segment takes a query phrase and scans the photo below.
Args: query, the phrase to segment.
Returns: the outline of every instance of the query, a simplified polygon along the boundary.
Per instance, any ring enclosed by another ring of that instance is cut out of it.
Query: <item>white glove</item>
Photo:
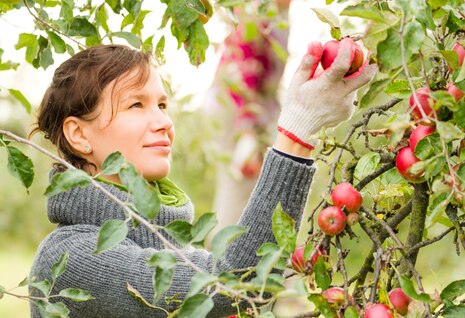
[[[312,150],[316,142],[309,140],[310,136],[316,133],[323,127],[332,127],[349,118],[354,110],[355,91],[372,79],[377,70],[377,64],[369,65],[365,64],[354,74],[344,77],[349,69],[353,56],[351,48],[352,40],[348,38],[341,40],[337,57],[332,65],[320,75],[314,77],[315,71],[321,59],[323,50],[321,42],[313,42],[309,44],[307,53],[303,58],[299,67],[293,77],[285,94],[282,110],[278,122],[278,130],[297,142]]]

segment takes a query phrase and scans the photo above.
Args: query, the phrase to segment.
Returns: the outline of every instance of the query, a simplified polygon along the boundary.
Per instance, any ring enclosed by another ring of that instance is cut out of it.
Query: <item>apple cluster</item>
[[[416,169],[416,171],[411,171],[411,167],[416,163],[420,161],[414,154],[415,148],[419,141],[429,135],[435,133],[435,126],[436,113],[433,107],[436,101],[431,95],[432,91],[429,87],[422,87],[413,92],[409,100],[409,105],[412,118],[420,124],[413,130],[409,139],[409,145],[400,149],[396,157],[396,166],[398,171],[403,177],[411,182],[420,182],[424,181],[423,175],[424,171],[421,169]],[[447,92],[458,102],[463,99],[464,93],[453,83],[447,84]],[[462,66],[465,56],[465,49],[460,43],[455,43],[452,49],[457,53],[459,60],[459,65]]]
[[[363,199],[360,193],[348,182],[344,182],[337,185],[333,190],[331,194],[333,205],[325,208],[321,211],[318,217],[318,224],[322,232],[330,236],[339,235],[345,228],[346,224],[353,225],[357,223],[359,216],[356,212],[357,212],[363,203]]]

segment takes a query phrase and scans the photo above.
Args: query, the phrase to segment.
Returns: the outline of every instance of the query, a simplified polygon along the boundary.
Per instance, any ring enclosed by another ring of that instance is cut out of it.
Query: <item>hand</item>
[[[370,81],[378,69],[376,64],[370,65],[365,64],[359,71],[347,77],[343,77],[350,68],[351,60],[351,39],[346,38],[341,41],[337,57],[331,67],[319,75],[314,77],[315,71],[321,59],[323,50],[321,42],[313,42],[309,44],[308,51],[291,81],[285,96],[280,117],[278,121],[278,130],[290,138],[308,148],[313,149],[315,143],[309,140],[310,136],[318,131],[323,127],[332,127],[349,118],[353,114],[355,94],[356,90]]]

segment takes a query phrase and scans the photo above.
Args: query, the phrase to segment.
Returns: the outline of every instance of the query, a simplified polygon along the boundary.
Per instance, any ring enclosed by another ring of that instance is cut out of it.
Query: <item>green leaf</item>
[[[145,306],[151,308],[156,309],[157,307],[153,305],[149,302],[142,296],[138,290],[137,290],[131,285],[127,282],[127,289],[129,294],[139,302]]]
[[[64,40],[58,35],[55,33],[51,31],[47,31],[50,41],[52,45],[55,50],[55,52],[61,54],[66,52],[66,44]]]
[[[171,253],[167,251],[159,251],[155,253],[147,260],[146,264],[150,267],[159,267],[167,269],[174,269],[177,263],[176,257]]]
[[[389,30],[391,26],[386,24],[387,23],[372,22],[367,25],[365,33],[367,35],[363,37],[362,41],[366,48],[371,51],[375,51],[379,43],[383,41],[387,38],[388,34],[388,30]]]
[[[72,300],[77,302],[81,302],[88,301],[94,299],[89,292],[81,289],[73,288],[67,288],[65,289],[64,289],[59,292],[59,296],[71,299]]]
[[[73,16],[74,0],[62,0],[61,2],[60,17],[64,18],[65,21],[69,23],[72,21]]]
[[[25,58],[28,63],[32,64],[33,60],[36,58],[39,51],[39,45],[37,36],[33,34],[25,33],[20,33],[19,36],[17,44],[15,45],[15,49],[18,50],[24,47],[26,47],[26,56]]]
[[[377,46],[377,50],[378,64],[388,69],[394,69],[402,65],[402,58],[400,36],[396,30],[392,29],[388,29],[387,36],[385,40],[379,42]]]
[[[94,255],[101,253],[110,249],[117,245],[125,239],[127,235],[128,231],[128,227],[125,221],[123,220],[112,219],[105,222],[100,230],[98,234],[96,250],[94,251]]]
[[[70,25],[69,31],[68,35],[73,36],[77,36],[88,37],[92,36],[99,37],[98,31],[94,25],[88,21],[85,17],[81,17],[77,16],[78,17],[74,17]]]
[[[450,122],[437,121],[439,122],[436,123],[436,128],[439,134],[446,142],[459,139],[463,139],[465,137],[465,133],[463,132],[458,128]]]
[[[152,280],[153,282],[154,291],[154,295],[153,302],[156,303],[170,287],[171,286],[174,274],[174,268],[167,268],[159,267],[157,266],[154,271]]]
[[[43,296],[48,297],[51,290],[52,284],[47,279],[37,282],[30,282],[29,285],[38,289],[43,295]]]
[[[49,303],[45,308],[46,312],[50,314],[54,317],[58,317],[65,318],[69,317],[70,312],[69,310],[64,303],[60,302],[56,302],[58,303]]]
[[[371,105],[371,104],[376,97],[385,89],[387,85],[390,81],[390,79],[380,79],[382,80],[375,81],[371,83],[368,89],[364,95],[362,97],[359,104],[359,108],[361,109],[366,108]]]
[[[144,20],[147,14],[151,12],[148,10],[143,10],[137,15],[132,27],[131,32],[131,33],[135,34],[139,37],[141,37],[141,31],[144,27]]]
[[[110,6],[114,13],[119,13],[123,7],[122,6],[121,0],[105,0],[106,3]]]
[[[446,160],[444,156],[438,156],[440,157],[432,158],[426,162],[424,163],[426,164],[425,169],[425,176],[423,176],[427,179],[431,179],[433,177],[434,177],[440,173],[443,169],[446,164]]]
[[[199,293],[206,285],[210,285],[218,280],[218,277],[206,272],[197,272],[193,277],[191,281],[189,292],[186,296],[187,298]]]
[[[60,193],[68,191],[75,187],[85,187],[91,183],[91,177],[85,172],[81,170],[77,169],[69,169],[63,172],[55,174],[52,179],[44,194],[48,196],[52,196]]]
[[[120,32],[115,32],[111,33],[111,35],[117,37],[125,39],[129,44],[135,48],[140,48],[142,44],[142,41],[134,34],[130,32],[122,31],[118,31]]]
[[[279,246],[285,250],[286,252],[291,253],[295,250],[296,246],[296,241],[297,235],[294,227],[295,223],[294,219],[287,214],[283,210],[280,202],[279,201],[272,215],[272,230],[275,238]]]
[[[440,193],[434,192],[430,195],[428,207],[427,209],[428,213],[428,217],[426,223],[427,227],[430,227],[440,220],[439,219],[445,212],[446,207],[449,202],[449,193],[445,192]]]
[[[447,300],[451,302],[455,300],[456,298],[465,294],[465,280],[460,280],[452,282],[443,289],[439,297],[443,300]]]
[[[280,250],[280,248],[277,244],[270,242],[266,242],[262,244],[257,251],[256,255],[259,256],[263,256],[267,254],[275,252],[279,250]]]
[[[465,67],[463,63],[462,65],[459,72],[458,73],[454,80],[454,82],[460,82],[465,79]],[[456,74],[454,71],[454,75]]]
[[[411,60],[412,55],[417,53],[420,49],[426,37],[426,32],[423,26],[418,22],[414,20],[414,21],[405,24],[404,29],[404,41],[405,51],[407,62]]]
[[[48,47],[46,47],[39,51],[39,55],[40,65],[44,70],[48,68],[50,66],[54,64],[53,55],[52,50]]]
[[[58,262],[53,265],[51,275],[52,279],[54,280],[58,277],[62,275],[65,271],[69,257],[69,254],[70,253],[66,252],[62,254]]]
[[[465,107],[461,107],[456,111],[454,113],[454,120],[457,126],[465,130]]]
[[[0,299],[2,299],[6,290],[5,287],[1,286],[0,287]]]
[[[458,69],[459,65],[459,61],[458,56],[456,52],[452,50],[441,50],[439,51],[445,59],[448,65],[453,69]]]
[[[258,280],[263,283],[266,282],[267,278],[271,271],[278,262],[279,261],[282,254],[282,250],[278,250],[278,251],[266,254],[266,255],[261,258],[256,267],[256,272]]]
[[[461,304],[460,305],[456,305],[447,307],[442,314],[442,317],[447,318],[461,318],[465,317],[465,305]]]
[[[319,287],[323,290],[325,290],[329,288],[331,283],[331,278],[328,273],[325,262],[322,257],[318,257],[317,261],[315,264],[314,269],[315,277],[315,281],[318,287]]]
[[[215,259],[218,260],[223,257],[225,251],[228,245],[235,240],[247,232],[247,228],[242,226],[236,225],[232,225],[224,228],[216,234],[212,240],[212,254]]]
[[[416,157],[422,160],[425,160],[429,158],[438,154],[442,153],[442,148],[441,141],[438,134],[433,134],[428,136],[421,139],[417,144],[414,150],[414,153]]]
[[[31,111],[32,107],[30,103],[27,99],[19,90],[9,88],[8,90],[12,96],[16,98],[19,101],[29,114],[31,113]]]
[[[101,26],[104,30],[105,32],[109,33],[110,31],[107,21],[108,19],[108,14],[104,4],[103,4],[99,6],[96,11],[96,23]]]
[[[331,309],[330,305],[326,299],[320,294],[311,294],[307,297],[309,301],[313,302],[317,310],[326,318],[335,318],[336,316],[336,312],[335,312]]]
[[[348,306],[344,311],[344,318],[359,318],[359,314],[356,308],[352,306]]]
[[[8,145],[7,144],[6,149],[8,153],[8,162],[7,167],[10,174],[19,179],[24,186],[28,189],[31,185],[33,181],[34,177],[33,163],[29,157],[28,157],[22,152],[18,148]]]
[[[328,9],[326,8],[311,8],[316,14],[319,20],[330,25],[331,28],[339,28],[340,26],[339,20],[337,16]]]
[[[340,14],[340,16],[349,16],[372,20],[378,22],[384,23],[385,22],[385,18],[383,14],[379,11],[378,10],[377,11],[375,6],[364,5],[358,4],[359,5],[348,6],[344,8]]]
[[[157,43],[155,51],[156,60],[158,61],[160,65],[163,65],[165,62],[164,50],[165,46],[165,38],[166,37],[162,36]]]
[[[354,171],[354,177],[358,180],[360,180],[376,171],[376,170],[380,163],[381,158],[379,153],[377,153],[371,152],[373,153],[368,153],[362,156],[357,163],[357,164]]]
[[[182,220],[174,220],[164,227],[164,230],[178,242],[179,244],[184,245],[188,244],[192,239],[191,231],[192,227],[192,226],[188,221]]]
[[[154,219],[158,213],[160,208],[160,201],[156,189],[152,186],[140,175],[137,172],[132,164],[127,163],[119,172],[119,176],[124,186],[126,187],[133,197],[136,208],[138,212],[143,216],[150,220]]]
[[[213,309],[214,304],[212,299],[208,295],[202,294],[198,294],[193,296],[186,299],[180,308],[179,314],[178,318],[191,318],[193,317],[198,318],[202,318],[206,317],[209,312]]]
[[[216,218],[216,214],[214,213],[204,213],[197,221],[193,226],[191,230],[192,242],[202,242],[211,230],[216,226],[218,222]]]
[[[126,163],[124,158],[120,152],[116,151],[108,156],[104,161],[102,165],[102,169],[101,174],[104,175],[111,175],[118,174],[120,170],[124,167]]]
[[[188,244],[192,239],[191,231],[192,227],[192,224],[184,220],[174,220],[164,227],[164,230],[178,242],[179,244],[184,245]]]
[[[413,299],[420,301],[427,302],[431,301],[431,299],[429,295],[425,293],[418,294],[415,289],[413,285],[413,283],[408,277],[404,276],[400,276],[399,279],[400,286],[405,293],[405,294]]]
[[[205,61],[205,52],[209,45],[209,39],[207,34],[202,23],[198,20],[191,25],[190,25],[189,29],[189,33],[187,39],[184,44],[185,44],[185,49],[188,54],[191,65],[197,66]]]

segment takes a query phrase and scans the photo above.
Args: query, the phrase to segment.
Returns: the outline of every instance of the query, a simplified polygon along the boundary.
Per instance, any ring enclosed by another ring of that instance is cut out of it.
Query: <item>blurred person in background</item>
[[[279,85],[286,65],[289,30],[288,25],[288,12],[290,0],[271,1],[269,11],[274,13],[269,16],[258,14],[259,1],[253,1],[234,11],[238,23],[237,27],[230,25],[231,31],[219,48],[220,58],[212,85],[207,94],[207,108],[212,120],[219,122],[220,131],[215,143],[219,158],[216,168],[216,182],[213,209],[217,214],[218,224],[211,236],[226,226],[237,222],[246,204],[259,175],[267,148],[276,135],[275,123],[279,114]]]

